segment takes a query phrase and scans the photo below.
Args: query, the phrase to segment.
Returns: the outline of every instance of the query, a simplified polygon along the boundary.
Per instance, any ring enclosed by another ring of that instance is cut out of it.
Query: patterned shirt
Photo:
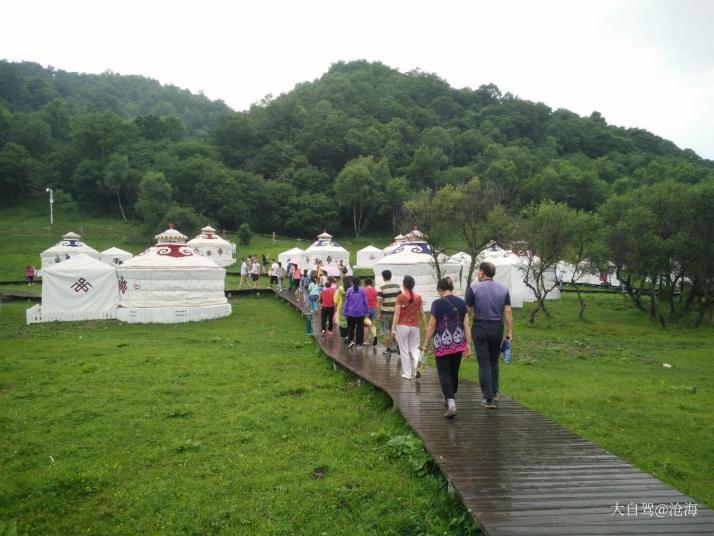
[[[467,309],[466,303],[461,298],[452,295],[435,300],[432,304],[431,309],[431,315],[436,318],[437,326],[433,337],[434,353],[435,357],[438,357],[465,351],[467,347],[464,322]]]
[[[381,312],[388,313],[393,313],[395,310],[396,298],[401,294],[401,290],[398,284],[388,282],[381,285],[377,296],[382,300],[381,307]]]

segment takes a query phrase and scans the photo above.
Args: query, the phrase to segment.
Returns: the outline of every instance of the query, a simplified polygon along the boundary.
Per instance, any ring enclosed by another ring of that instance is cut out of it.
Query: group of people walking
[[[506,287],[494,281],[495,267],[489,261],[479,265],[478,280],[468,288],[464,299],[454,295],[453,281],[448,277],[440,279],[437,284],[439,299],[433,301],[427,323],[424,316],[422,298],[415,290],[415,279],[406,275],[400,285],[392,282],[392,274],[388,269],[382,272],[383,284],[376,290],[370,278],[365,278],[364,284],[359,276],[342,276],[341,281],[323,274],[301,272],[295,266],[291,273],[292,287],[313,312],[320,312],[320,337],[334,336],[336,326],[349,351],[361,351],[365,345],[377,345],[376,323],[380,322],[385,354],[388,358],[395,352],[399,352],[401,364],[401,377],[408,382],[420,378],[426,364],[426,353],[433,348],[440,384],[444,396],[445,418],[452,418],[457,414],[456,399],[459,384],[458,375],[462,358],[471,355],[471,343],[474,343],[479,370],[479,380],[483,397],[481,404],[486,409],[496,409],[498,400],[499,358],[503,342],[512,340],[512,316],[509,293]],[[421,332],[425,330],[424,343],[420,343]]]

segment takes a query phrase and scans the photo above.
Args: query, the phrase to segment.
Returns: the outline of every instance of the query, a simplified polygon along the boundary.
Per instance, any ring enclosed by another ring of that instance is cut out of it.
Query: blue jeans
[[[309,297],[311,309],[312,313],[313,312],[317,311],[318,301],[318,295],[310,295]]]

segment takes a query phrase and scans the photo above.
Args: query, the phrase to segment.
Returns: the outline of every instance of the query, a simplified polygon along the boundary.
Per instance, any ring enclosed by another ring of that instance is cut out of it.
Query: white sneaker
[[[406,380],[412,380],[412,377],[408,375],[404,374],[402,374],[401,377]]]

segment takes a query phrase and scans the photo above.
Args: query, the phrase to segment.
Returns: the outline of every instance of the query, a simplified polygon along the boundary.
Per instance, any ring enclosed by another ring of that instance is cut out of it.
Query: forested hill
[[[138,116],[152,115],[160,117],[174,115],[180,118],[191,135],[204,135],[215,126],[218,117],[229,112],[230,108],[221,101],[212,101],[206,97],[171,85],[162,85],[158,81],[141,76],[125,76],[109,72],[97,75],[68,72],[50,67],[45,68],[38,64],[29,62],[12,63],[0,59],[0,103],[12,111],[32,112],[40,110],[55,99],[59,99],[73,115],[91,112],[111,112],[123,117],[132,118]]]
[[[318,80],[299,84],[291,91],[274,99],[268,98],[244,112],[232,112],[222,104],[141,78],[115,75],[77,75],[26,64],[0,64],[0,201],[12,202],[25,193],[43,192],[46,185],[61,190],[59,198],[92,210],[124,212],[145,219],[150,229],[171,219],[191,233],[196,224],[207,221],[231,230],[246,222],[257,231],[306,236],[326,229],[391,231],[400,205],[420,190],[464,183],[476,177],[501,189],[507,209],[515,213],[531,202],[550,199],[593,212],[609,198],[649,184],[669,180],[689,185],[714,178],[714,163],[646,131],[613,127],[596,111],[587,117],[515,97],[490,84],[474,89],[455,89],[433,74],[418,72],[403,73],[379,63],[357,61],[335,64]],[[197,136],[215,121],[206,138]]]

